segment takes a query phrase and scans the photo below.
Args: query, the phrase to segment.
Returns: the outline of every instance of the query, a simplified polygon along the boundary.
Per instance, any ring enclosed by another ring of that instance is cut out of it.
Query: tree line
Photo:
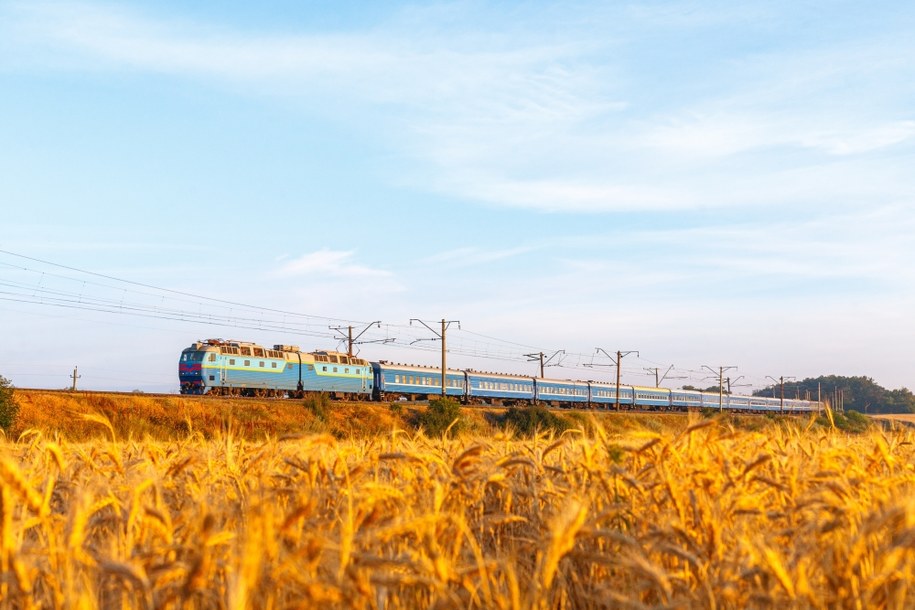
[[[786,381],[784,385],[784,395],[786,399],[822,400],[833,406],[841,406],[847,411],[856,411],[867,414],[908,413],[915,413],[915,395],[907,388],[890,390],[879,385],[872,378],[864,376],[849,377],[845,376],[829,375],[797,381]],[[781,397],[780,383],[753,392],[753,396]],[[715,385],[707,388],[699,388],[684,385],[682,389],[715,393],[719,393],[719,387]],[[725,389],[724,394],[730,393]]]

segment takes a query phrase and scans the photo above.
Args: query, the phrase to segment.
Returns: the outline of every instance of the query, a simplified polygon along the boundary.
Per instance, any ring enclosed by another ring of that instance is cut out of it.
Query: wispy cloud
[[[471,266],[489,263],[516,257],[534,251],[536,247],[526,246],[512,248],[489,250],[477,247],[464,247],[438,253],[423,260],[423,264],[446,264],[453,267]]]
[[[305,276],[318,276],[342,278],[384,278],[393,276],[391,272],[373,268],[353,262],[355,251],[338,251],[326,249],[322,249],[285,262],[273,272],[273,276],[282,277]]]
[[[565,18],[554,34],[556,13],[520,21],[509,38],[483,28],[470,7],[396,9],[370,28],[324,34],[277,34],[160,17],[107,4],[24,2],[2,8],[5,27],[32,56],[93,69],[138,70],[224,84],[249,94],[290,96],[341,121],[357,121],[385,137],[396,158],[387,174],[397,185],[492,205],[554,213],[596,213],[768,206],[773,202],[825,208],[837,200],[886,203],[915,192],[915,176],[869,160],[876,154],[898,151],[915,141],[911,94],[904,86],[915,74],[900,58],[915,52],[913,43],[875,33],[754,52],[732,42],[734,56],[718,57],[718,49],[659,48],[676,67],[678,54],[689,53],[689,77],[671,72],[671,83],[645,81],[631,41],[640,34],[670,45],[685,44],[684,32],[706,35],[759,21],[781,28],[776,12],[765,7],[698,11],[674,1],[649,9],[589,9],[591,19]],[[679,34],[671,43],[664,38],[671,30]]]

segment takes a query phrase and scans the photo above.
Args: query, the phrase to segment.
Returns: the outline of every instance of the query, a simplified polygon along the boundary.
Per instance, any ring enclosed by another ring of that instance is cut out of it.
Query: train
[[[180,353],[179,368],[180,394],[199,395],[299,398],[314,394],[324,394],[333,399],[385,401],[423,400],[441,397],[442,392],[441,368],[394,363],[383,360],[374,362],[336,351],[303,352],[298,346],[277,344],[270,349],[254,343],[234,340],[207,339],[195,342]],[[445,376],[445,395],[466,404],[505,406],[541,405],[560,408],[677,411],[713,409],[754,413],[777,412],[795,414],[817,412],[823,408],[819,402],[626,385],[618,385],[599,381],[565,380],[465,369],[447,369]]]

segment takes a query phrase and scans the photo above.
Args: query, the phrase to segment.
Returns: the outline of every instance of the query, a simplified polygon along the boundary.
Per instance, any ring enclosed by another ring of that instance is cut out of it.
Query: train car
[[[685,390],[671,390],[671,405],[674,409],[684,411],[682,410],[698,409],[702,407],[702,393],[697,391]]]
[[[817,403],[795,399],[784,399],[784,413],[798,413],[816,411],[814,407]],[[769,399],[775,403],[775,411],[781,410],[780,399]]]
[[[592,408],[605,409],[612,409],[616,407],[617,401],[617,385],[605,382],[589,381],[590,401]],[[634,393],[632,387],[628,386],[619,386],[619,404],[621,409],[629,409],[633,407],[634,403]]]
[[[586,406],[589,404],[590,391],[588,382],[584,382],[568,380],[560,380],[541,378],[533,378],[535,400],[546,405],[561,407]]]
[[[712,409],[717,410],[721,409],[725,410],[728,409],[728,395],[726,394],[721,395],[717,393],[703,392],[701,393],[702,401],[702,408],[707,409]]]
[[[466,373],[467,383],[467,402],[509,406],[520,404],[532,404],[535,397],[535,388],[534,379],[528,376],[494,373],[486,373],[468,369]]]
[[[778,404],[777,400],[773,405],[771,398],[757,396],[739,397],[747,402],[746,410],[756,413],[762,413],[769,412],[773,410],[778,410]],[[731,397],[736,399],[738,397]]]
[[[253,343],[230,340],[210,339],[197,342],[183,351],[179,361],[180,393],[268,397],[303,396],[309,393],[327,393],[333,398],[369,398],[373,389],[373,379],[368,361],[341,353],[329,351],[303,352],[296,346],[276,345],[271,349]]]
[[[737,395],[729,395],[725,394],[722,399],[724,403],[724,408],[734,411],[748,411],[752,409],[750,397]]]
[[[403,397],[416,400],[441,397],[441,369],[435,367],[395,364],[384,361],[370,363],[373,371],[374,391],[373,398],[379,401],[397,399]],[[446,396],[463,400],[466,395],[466,375],[464,371],[448,369],[446,373]]]
[[[634,393],[634,403],[636,407],[651,410],[669,410],[671,407],[671,391],[666,388],[656,388],[633,386],[632,389]]]

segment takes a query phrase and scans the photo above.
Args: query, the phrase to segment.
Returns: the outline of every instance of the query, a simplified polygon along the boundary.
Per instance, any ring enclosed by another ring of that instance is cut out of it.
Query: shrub
[[[448,429],[453,433],[458,433],[464,428],[465,422],[461,413],[460,404],[448,398],[443,398],[430,401],[428,408],[417,415],[416,421],[417,425],[423,428],[429,436],[443,436]]]
[[[511,427],[520,435],[529,437],[539,432],[553,431],[558,435],[572,427],[571,422],[542,406],[533,406],[529,407],[512,407],[508,409],[502,419],[502,427]]]
[[[871,426],[871,421],[864,415],[856,411],[850,410],[844,413],[840,412],[832,412],[832,416],[831,421],[827,414],[817,417],[816,423],[824,427],[834,427],[835,429],[854,434],[859,434],[867,431]]]
[[[11,382],[0,375],[0,426],[5,432],[9,432],[16,422],[19,412],[19,406],[16,400],[14,390]]]

